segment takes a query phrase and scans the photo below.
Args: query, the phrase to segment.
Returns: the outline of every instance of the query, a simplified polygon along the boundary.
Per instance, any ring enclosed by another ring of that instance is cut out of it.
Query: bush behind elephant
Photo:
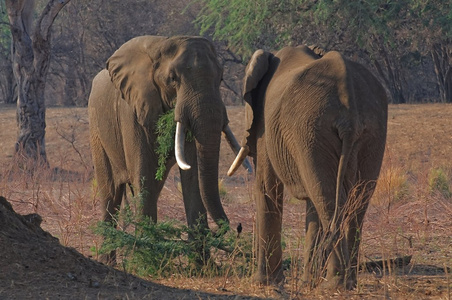
[[[243,91],[246,104],[246,130],[241,149],[228,174],[232,174],[246,154],[253,158],[256,170],[256,180],[254,189],[257,211],[256,223],[257,280],[263,283],[277,283],[283,280],[281,238],[284,187],[296,198],[306,200],[306,242],[304,256],[305,271],[303,277],[305,282],[315,286],[324,278],[322,285],[331,288],[344,287],[351,290],[356,284],[357,254],[361,237],[363,219],[379,173],[384,153],[387,128],[387,98],[384,89],[375,77],[361,65],[345,58],[337,52],[315,52],[305,46],[286,47],[274,54],[261,50],[255,52],[246,68]]]
[[[218,62],[216,52],[212,43],[201,37],[179,37],[139,36],[125,43],[109,58],[106,67],[94,78],[88,106],[90,126],[90,138],[95,174],[103,204],[103,221],[112,222],[112,216],[120,207],[126,184],[130,185],[134,193],[143,195],[143,214],[150,217],[153,221],[157,221],[157,200],[171,167],[177,160],[180,170],[183,197],[188,224],[192,226],[199,221],[207,228],[207,211],[216,222],[228,220],[220,200],[218,188],[218,169],[221,134],[224,132],[228,141],[237,147],[237,153],[239,147],[229,128],[226,110],[220,96],[219,86],[222,79],[222,67]],[[175,150],[166,161],[166,169],[160,181],[155,178],[158,167],[158,159],[156,138],[156,124],[159,117],[170,110],[174,110],[174,118],[177,123],[175,142]],[[189,129],[193,135],[193,141],[185,141],[185,133]]]

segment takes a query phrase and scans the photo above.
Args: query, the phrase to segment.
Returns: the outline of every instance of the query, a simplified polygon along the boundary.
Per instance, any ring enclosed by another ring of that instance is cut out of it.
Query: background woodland
[[[91,81],[95,74],[103,68],[108,57],[124,42],[138,35],[202,35],[215,40],[220,58],[225,68],[224,81],[222,85],[223,99],[227,105],[240,104],[241,83],[244,67],[253,51],[258,48],[274,50],[286,45],[313,44],[327,50],[338,50],[354,60],[362,62],[376,74],[384,84],[393,103],[452,102],[452,49],[451,45],[452,3],[439,1],[354,1],[252,0],[246,1],[226,0],[154,0],[123,1],[119,0],[101,0],[95,1],[77,0],[70,1],[57,17],[52,27],[52,37],[51,62],[46,87],[46,105],[51,106],[86,106],[91,85]],[[18,100],[11,62],[11,39],[6,11],[2,4],[0,14],[0,103],[13,103]],[[47,1],[37,0],[36,10],[40,12]]]

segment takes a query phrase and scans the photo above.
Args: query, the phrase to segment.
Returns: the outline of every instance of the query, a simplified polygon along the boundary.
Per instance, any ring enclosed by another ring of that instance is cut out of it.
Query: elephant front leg
[[[188,170],[184,170],[180,169],[180,174],[183,198],[187,221],[188,226],[193,230],[189,236],[190,241],[197,243],[197,252],[198,256],[195,262],[200,266],[205,265],[208,261],[210,257],[210,248],[205,246],[204,239],[209,229],[208,225],[206,209],[202,201],[199,184],[198,169],[198,165],[196,153],[196,148],[194,143],[185,143],[185,156],[187,163],[193,167]]]
[[[134,179],[132,187],[139,193],[134,195],[140,203],[141,208],[143,216],[149,218],[155,223],[157,222],[158,211],[157,208],[157,202],[162,189],[169,172],[171,166],[169,166],[166,171],[162,180],[155,179],[155,172],[142,172],[139,178]],[[156,168],[150,168],[150,170],[156,170]]]
[[[188,225],[192,230],[189,235],[189,240],[196,243],[197,256],[196,263],[199,266],[206,265],[210,257],[210,247],[206,247],[204,240],[209,229],[208,225],[206,208],[205,208],[201,199],[199,188],[198,179],[197,168],[193,168],[186,171],[182,170],[180,171],[184,204]]]
[[[257,269],[256,280],[263,284],[280,284],[284,279],[282,264],[281,232],[282,228],[283,198],[283,187],[282,183],[275,179],[275,175],[268,177],[255,180],[257,184],[255,196],[257,211],[256,224],[257,235],[256,233]]]
[[[199,184],[198,169],[198,164],[195,142],[185,142],[185,156],[187,163],[193,167],[188,170],[184,170],[180,169],[180,174],[184,206],[188,225],[192,228],[196,226],[201,227],[205,229],[208,228],[207,221],[207,212],[202,200]]]

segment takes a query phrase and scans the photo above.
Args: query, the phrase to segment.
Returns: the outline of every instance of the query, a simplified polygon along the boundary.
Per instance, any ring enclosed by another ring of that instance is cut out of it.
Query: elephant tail
[[[336,183],[335,204],[335,208],[333,216],[331,220],[330,227],[330,232],[335,233],[337,221],[338,216],[340,207],[340,200],[342,196],[343,186],[346,171],[348,163],[350,158],[354,140],[353,139],[353,131],[348,131],[344,133],[342,140],[342,148],[338,168]]]

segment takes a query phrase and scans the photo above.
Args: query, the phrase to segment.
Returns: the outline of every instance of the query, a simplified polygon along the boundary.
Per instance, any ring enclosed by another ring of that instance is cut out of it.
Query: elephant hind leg
[[[305,229],[306,233],[305,244],[304,259],[304,263],[303,282],[313,288],[315,287],[315,282],[319,274],[317,274],[321,268],[323,268],[325,261],[320,261],[314,258],[322,257],[322,255],[317,255],[317,251],[319,250],[319,246],[321,235],[322,229],[317,212],[311,200],[307,198],[306,203],[306,225]],[[322,273],[321,276],[325,276]]]
[[[116,227],[116,222],[113,222],[114,216],[119,210],[125,191],[125,183],[118,184],[115,179],[118,175],[113,172],[110,161],[106,153],[96,132],[94,130],[90,132],[91,136],[91,140],[92,156],[98,190],[101,199],[102,221],[111,223],[112,226]],[[100,256],[100,261],[108,265],[116,265],[116,251],[109,252]]]
[[[91,127],[90,130],[90,143],[92,152],[92,156],[98,192],[101,199],[102,211],[102,219],[105,221],[111,221],[111,216],[114,212],[113,208],[115,202],[118,202],[117,191],[120,187],[115,185],[114,174],[112,168],[111,163],[100,139],[97,131]],[[119,198],[119,205],[121,200]]]
[[[102,206],[102,217],[103,221],[109,222],[113,220],[113,215],[119,210],[125,191],[125,183],[116,183],[110,163],[108,158],[105,153],[99,155],[93,153],[93,163],[94,163],[96,179]]]
[[[100,188],[103,196],[102,202],[103,216],[103,221],[109,223],[116,228],[117,224],[114,216],[118,211],[120,207],[125,190],[125,184],[120,185],[115,187],[111,186],[109,188],[105,186]],[[104,264],[112,266],[116,265],[116,251],[112,249],[112,251],[101,255],[99,260]]]
[[[357,161],[359,178],[357,179],[358,183],[353,188],[353,194],[356,195],[355,199],[358,203],[353,205],[355,206],[354,214],[349,216],[346,236],[350,257],[350,264],[347,276],[347,287],[351,289],[355,288],[357,284],[359,250],[362,237],[362,229],[365,215],[372,195],[375,189],[382,161],[382,150],[375,146],[365,144],[364,151],[359,152]],[[372,149],[370,153],[365,151]]]
[[[344,284],[345,272],[347,262],[349,258],[348,251],[343,232],[340,232],[340,223],[342,219],[342,208],[344,204],[344,197],[340,198],[339,218],[336,218],[334,226],[331,227],[335,210],[336,180],[336,173],[329,165],[321,164],[321,157],[317,157],[312,155],[320,161],[315,161],[310,173],[304,179],[308,195],[312,202],[312,205],[308,204],[307,209],[315,210],[315,213],[307,214],[307,242],[311,243],[307,255],[310,259],[309,263],[311,269],[309,274],[313,285],[317,286],[322,277],[326,281],[319,284],[326,289],[334,289],[339,287]],[[336,228],[332,233],[329,228]]]

